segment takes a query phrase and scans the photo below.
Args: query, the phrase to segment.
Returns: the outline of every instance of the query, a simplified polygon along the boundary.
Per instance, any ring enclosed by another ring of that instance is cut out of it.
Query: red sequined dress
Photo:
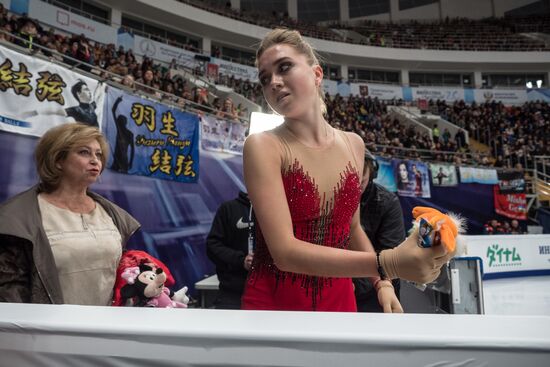
[[[311,148],[302,144],[285,127],[273,133],[279,139],[283,153],[282,178],[293,226],[294,234],[297,239],[319,245],[347,249],[350,243],[350,228],[353,215],[358,207],[360,196],[360,177],[357,171],[357,160],[352,151],[349,140],[344,132],[336,130],[333,141],[328,147],[320,149]],[[252,310],[338,311],[356,312],[356,303],[351,278],[334,278],[320,277],[281,271],[275,265],[267,247],[259,225],[256,225],[256,248],[251,270],[242,299],[242,308]]]

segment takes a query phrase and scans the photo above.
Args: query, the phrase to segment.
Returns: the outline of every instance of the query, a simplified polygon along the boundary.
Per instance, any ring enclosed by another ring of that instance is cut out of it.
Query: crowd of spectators
[[[274,11],[270,13],[253,11],[242,8],[238,10],[231,7],[231,3],[227,2],[225,7],[218,2],[191,0],[178,0],[202,9],[228,17],[268,28],[287,27],[299,30],[304,36],[341,42],[356,43],[380,47],[450,50],[497,51],[537,51],[550,50],[550,46],[546,45],[543,40],[537,40],[524,36],[522,32],[535,32],[550,33],[550,16],[534,16],[526,18],[511,17],[494,19],[474,20],[462,18],[446,19],[440,22],[427,22],[411,21],[396,23],[374,21],[370,20],[350,25],[343,24],[336,22],[331,28],[313,23],[290,18],[288,13]],[[356,32],[364,37],[347,37],[346,33],[338,32],[343,29]]]
[[[325,100],[327,107],[327,119],[335,127],[343,130],[357,132],[363,139],[368,149],[378,155],[383,156],[416,159],[425,159],[433,161],[452,163],[458,165],[467,164],[481,166],[491,166],[491,161],[488,155],[483,153],[471,152],[461,132],[451,136],[448,130],[444,130],[440,137],[432,138],[432,134],[425,131],[420,131],[412,125],[403,124],[400,120],[388,112],[387,106],[403,104],[403,100],[383,101],[374,98],[354,95],[344,98],[339,95],[331,96],[327,94]]]
[[[550,134],[550,108],[547,103],[531,102],[515,107],[507,107],[500,103],[492,102],[468,105],[461,101],[451,105],[443,101],[429,101],[432,108],[445,119],[467,130],[471,137],[493,148],[493,158],[484,153],[471,152],[460,132],[453,136],[447,131],[433,131],[433,135],[403,124],[387,112],[387,105],[404,103],[400,101],[386,102],[361,96],[351,96],[346,98],[326,94],[328,120],[336,127],[358,133],[372,151],[380,155],[397,156],[414,159],[427,159],[450,163],[513,168],[532,167],[534,155],[550,155],[548,141]],[[162,101],[211,113],[217,116],[237,121],[247,119],[248,110],[241,105],[235,105],[231,99],[212,96],[207,89],[194,86],[171,72],[179,67],[174,61],[169,65],[162,65],[145,56],[139,62],[132,51],[110,44],[106,45],[91,41],[83,36],[57,34],[51,29],[43,30],[38,22],[26,17],[9,16],[6,10],[1,7],[0,29],[6,31],[0,37],[16,43],[25,48],[33,48],[36,43],[58,53],[40,49],[35,51],[88,71],[98,71],[92,66],[97,66],[118,76],[118,81],[128,88],[154,95]],[[213,82],[227,86],[267,110],[259,84],[220,73]],[[194,69],[194,73],[204,76],[204,70]]]
[[[481,153],[472,152],[459,132],[453,137],[448,130],[427,132],[416,130],[412,125],[406,126],[388,112],[387,106],[403,104],[402,100],[384,101],[369,97],[352,95],[346,98],[326,94],[327,118],[335,128],[357,132],[363,139],[367,147],[377,155],[463,164],[512,168],[532,167],[534,155],[550,155],[548,142],[550,135],[550,105],[542,102],[529,102],[521,106],[508,106],[495,102],[468,105],[462,101],[451,104],[438,100],[429,102],[431,108],[443,118],[467,130],[472,138],[490,146],[494,149],[494,157]],[[169,65],[162,65],[145,56],[139,62],[132,51],[110,44],[106,45],[91,41],[82,35],[66,35],[55,33],[53,29],[44,30],[36,20],[25,17],[9,16],[6,10],[0,6],[0,38],[90,72],[98,72],[105,78],[117,75],[117,81],[127,88],[154,95],[160,100],[178,105],[183,108],[190,104],[196,109],[211,113],[218,117],[237,121],[246,119],[247,111],[243,106],[234,104],[230,98],[218,98],[210,96],[208,90],[191,85],[183,77],[174,77],[171,71],[180,68],[174,61]],[[221,73],[212,81],[232,88],[236,92],[267,109],[260,84]],[[485,233],[490,234],[517,234],[524,233],[517,220],[499,222],[495,219],[485,224]],[[204,70],[198,69],[192,71],[204,77]],[[113,73],[107,76],[103,70]],[[48,49],[37,48],[37,44]]]
[[[189,108],[214,114],[218,116],[237,121],[247,119],[248,111],[241,104],[235,106],[231,98],[219,98],[210,95],[207,89],[191,85],[186,79],[170,72],[176,68],[175,60],[169,66],[154,62],[151,58],[144,56],[138,61],[132,50],[126,50],[121,46],[117,48],[114,44],[103,44],[91,41],[83,35],[68,35],[57,33],[52,29],[45,29],[35,20],[25,16],[19,17],[15,14],[9,15],[6,9],[0,3],[0,39],[17,44],[34,52],[86,71],[98,74],[103,78],[113,80],[132,90],[151,95],[164,102],[173,104],[183,108]],[[255,84],[230,77],[223,77],[219,79],[240,93],[254,100],[261,93],[253,93],[252,89],[257,88]]]
[[[179,1],[210,12],[248,23],[253,24],[267,28],[286,27],[298,30],[302,35],[310,37],[335,41],[344,42],[342,37],[328,28],[312,23],[291,18],[287,12],[283,12],[273,11],[269,13],[255,11],[248,9],[242,8],[238,10],[231,7],[229,0],[225,5],[220,5],[219,3],[206,0],[177,0]]]
[[[362,34],[365,38],[361,43],[374,46],[416,49],[459,50],[486,51],[539,51],[550,50],[544,41],[536,40],[526,37],[520,33],[515,31],[514,22],[521,20],[507,19],[497,19],[475,20],[460,18],[451,19],[447,18],[441,22],[423,22],[413,21],[405,23],[385,23],[373,21],[367,21],[360,25],[356,25],[350,28]],[[530,18],[531,23],[540,24],[542,29],[547,29],[549,20],[545,18]]]
[[[533,168],[534,157],[538,155],[550,155],[550,107],[548,103],[537,101],[527,102],[520,106],[506,106],[501,103],[493,101],[480,104],[466,104],[463,100],[450,104],[439,100],[430,102],[441,117],[468,131],[470,136],[482,143],[491,147],[495,160],[494,167]]]
[[[505,220],[500,221],[496,219],[492,219],[484,224],[483,234],[488,235],[494,235],[517,234],[525,234],[527,233],[518,220],[512,219],[511,221]]]

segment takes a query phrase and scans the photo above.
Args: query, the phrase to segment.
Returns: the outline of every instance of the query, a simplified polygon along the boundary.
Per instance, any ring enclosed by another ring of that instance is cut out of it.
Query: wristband
[[[386,287],[394,289],[394,287],[391,281],[387,280],[378,279],[374,284],[373,286],[376,291],[378,292],[381,288]],[[380,283],[380,282],[384,282],[385,283]]]
[[[377,252],[376,255],[376,260],[377,270],[381,280],[387,280],[388,278],[380,262],[380,252]]]

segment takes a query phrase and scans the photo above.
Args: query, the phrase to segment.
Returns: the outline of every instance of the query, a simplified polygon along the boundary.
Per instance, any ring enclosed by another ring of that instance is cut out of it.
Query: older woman
[[[117,265],[127,240],[139,227],[139,223],[125,211],[104,198],[90,191],[89,186],[97,181],[105,165],[108,148],[106,140],[97,128],[76,123],[61,125],[50,130],[40,139],[35,151],[37,169],[40,180],[39,184],[0,205],[0,301],[9,302],[51,303],[56,304],[66,303],[88,305],[107,305],[111,303]]]

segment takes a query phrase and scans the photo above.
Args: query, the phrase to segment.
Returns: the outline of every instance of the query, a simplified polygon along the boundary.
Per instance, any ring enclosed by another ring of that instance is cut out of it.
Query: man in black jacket
[[[250,235],[253,230],[253,225],[251,205],[247,193],[240,191],[237,198],[223,203],[217,210],[210,232],[207,238],[207,257],[214,262],[219,281],[219,289],[218,296],[214,304],[214,308],[227,309],[241,309],[241,298],[248,273],[252,262],[253,254],[248,244]]]
[[[405,230],[402,210],[397,196],[380,185],[373,182],[377,175],[378,169],[378,165],[374,156],[367,150],[365,153],[365,160],[363,176],[361,186],[363,192],[361,197],[360,208],[360,222],[374,248],[377,252],[387,249],[395,247],[405,240]],[[369,280],[365,278],[354,278],[355,292],[358,312],[384,312],[379,304],[376,290],[372,286]],[[394,286],[396,295],[399,297],[400,284],[398,279],[392,281]]]

